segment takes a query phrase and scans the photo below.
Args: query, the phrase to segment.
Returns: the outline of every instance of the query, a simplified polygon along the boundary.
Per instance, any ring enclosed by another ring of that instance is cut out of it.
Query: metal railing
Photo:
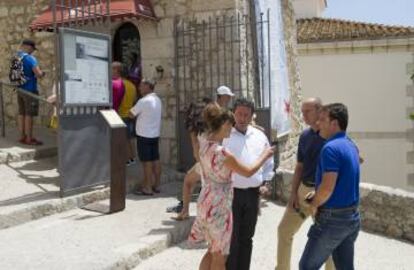
[[[1,127],[1,137],[5,138],[6,132],[5,112],[4,105],[4,89],[7,88],[16,93],[18,93],[35,99],[45,103],[49,105],[54,106],[50,103],[49,103],[45,97],[31,93],[20,88],[18,84],[16,84],[4,81],[5,80],[0,80],[0,109],[1,117],[0,115]]]

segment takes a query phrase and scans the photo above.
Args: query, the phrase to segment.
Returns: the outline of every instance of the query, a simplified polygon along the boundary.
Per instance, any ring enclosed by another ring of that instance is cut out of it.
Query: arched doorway
[[[125,72],[127,76],[134,84],[138,85],[141,78],[141,65],[140,42],[140,37],[139,32],[136,26],[130,22],[126,22],[119,27],[116,31],[113,41],[113,60],[118,61],[122,63],[126,69]]]

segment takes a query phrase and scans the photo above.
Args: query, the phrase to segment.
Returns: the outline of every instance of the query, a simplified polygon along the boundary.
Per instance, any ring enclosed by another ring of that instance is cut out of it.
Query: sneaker
[[[130,166],[136,163],[135,159],[131,159],[126,162],[126,166]]]
[[[170,207],[169,207],[165,210],[169,213],[171,212],[180,213],[182,211],[183,207],[183,203],[181,200],[178,204],[178,205]]]

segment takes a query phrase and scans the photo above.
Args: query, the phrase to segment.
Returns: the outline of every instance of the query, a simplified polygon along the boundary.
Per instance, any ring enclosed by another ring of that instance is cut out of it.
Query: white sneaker
[[[126,162],[126,166],[130,166],[136,163],[136,160],[135,159],[131,159]]]

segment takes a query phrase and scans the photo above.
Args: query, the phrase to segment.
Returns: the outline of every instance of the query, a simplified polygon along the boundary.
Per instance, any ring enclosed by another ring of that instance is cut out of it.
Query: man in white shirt
[[[252,176],[247,178],[234,173],[232,177],[234,190],[233,209],[233,229],[230,253],[226,265],[226,270],[245,270],[250,269],[250,265],[252,249],[252,239],[254,235],[258,215],[260,195],[269,191],[269,187],[264,184],[272,180],[274,173],[274,161],[271,157],[258,172]],[[260,130],[251,125],[252,119],[254,112],[254,106],[253,102],[243,99],[237,99],[234,106],[235,125],[231,133],[229,138],[223,141],[223,145],[228,150],[242,163],[248,165],[254,163],[264,150],[269,146],[269,142],[265,134]]]
[[[144,179],[141,191],[134,192],[140,195],[152,195],[160,192],[159,187],[160,183],[161,169],[159,158],[159,141],[161,125],[162,106],[161,101],[158,96],[154,92],[154,81],[144,79],[140,84],[139,90],[143,97],[139,100],[130,111],[130,118],[136,118],[137,152],[142,164],[144,172]]]

